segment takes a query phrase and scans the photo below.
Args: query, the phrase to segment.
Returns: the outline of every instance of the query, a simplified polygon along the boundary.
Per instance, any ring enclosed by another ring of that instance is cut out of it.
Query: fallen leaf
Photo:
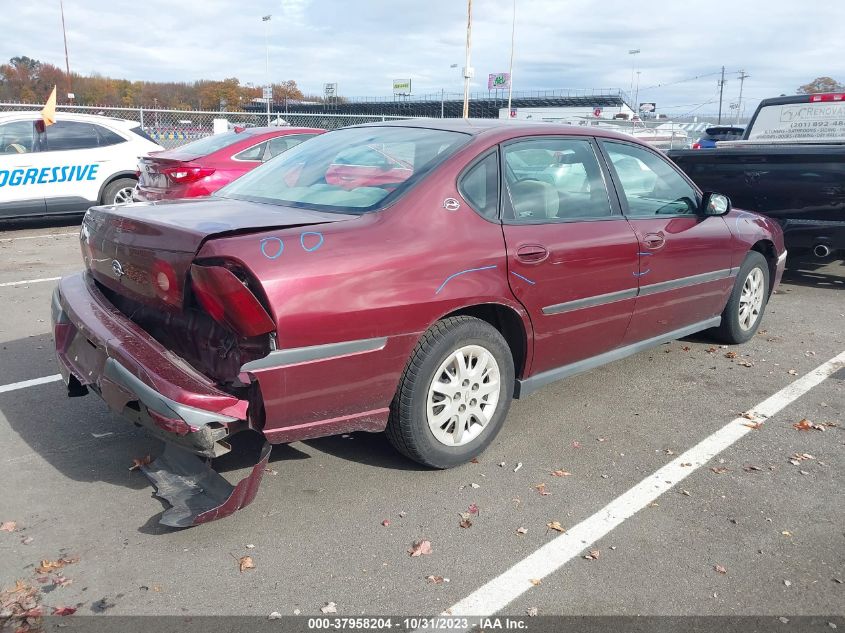
[[[761,471],[764,470],[760,467],[755,465],[745,465],[747,466],[743,466],[743,470],[747,472]]]
[[[386,519],[381,522],[382,526],[387,527],[390,525],[390,521],[387,519]]]
[[[550,475],[557,477],[562,477],[571,476],[572,472],[571,474],[570,472],[560,469],[552,471],[551,471]]]
[[[479,463],[479,461],[477,457],[475,457],[470,460],[470,463],[477,464]]]
[[[533,586],[537,586],[541,584],[542,583],[542,579],[530,579],[530,581]]]
[[[528,530],[524,527],[519,527],[518,529],[517,527],[516,533],[520,535],[524,535],[526,534]]]
[[[320,609],[323,614],[337,614],[336,603],[332,602],[328,602],[325,606]]]
[[[470,528],[472,525],[472,521],[469,513],[460,513],[461,520],[458,525],[462,528]]]
[[[726,574],[727,572],[726,568],[723,566],[718,564],[714,566],[714,570],[719,573],[722,574]]]
[[[407,550],[411,557],[418,557],[424,555],[430,555],[432,552],[432,548],[430,540],[419,540],[414,543],[411,549]]]
[[[426,577],[426,581],[430,583],[431,584],[435,584],[439,585],[444,583],[444,578],[441,576],[430,575]]]
[[[737,363],[738,365],[745,367],[752,367],[754,366],[752,362],[746,360],[742,360]]]
[[[469,514],[478,516],[479,514],[479,509],[477,505],[478,504],[472,503],[468,508],[468,512]]]
[[[551,495],[551,491],[550,493],[546,488],[546,484],[544,483],[540,483],[542,484],[535,485],[534,487],[538,492],[541,496],[547,496]]]
[[[717,350],[717,348],[713,347],[711,347],[705,350],[708,354],[712,354],[716,352]]]
[[[36,572],[40,574],[47,574],[58,569],[65,567],[66,565],[73,564],[79,561],[78,557],[64,557],[54,561],[46,560],[41,560],[40,565],[36,568]]]
[[[743,425],[753,430],[760,430],[763,426],[763,422],[755,422],[753,423],[745,424]]]
[[[805,418],[797,423],[793,424],[793,428],[800,431],[804,431],[815,430],[824,431],[824,426],[817,424],[812,423],[811,421]]]
[[[553,521],[548,523],[547,524],[547,528],[551,530],[554,530],[560,532],[565,532],[565,530],[558,521]]]
[[[53,586],[65,587],[71,585],[73,581],[60,574],[58,574],[53,577],[52,582]]]
[[[57,616],[66,616],[73,615],[77,610],[75,607],[63,606],[61,607],[57,607],[53,609],[52,615]]]
[[[21,540],[22,545],[27,545],[31,544],[34,540],[34,537],[30,536],[27,536]]]
[[[785,530],[780,533],[784,536],[788,536],[786,537],[792,536],[792,534],[790,531],[786,530]]]
[[[684,346],[683,348],[682,346],[682,351],[690,351],[691,349],[692,348],[688,346]]]
[[[0,524],[0,531],[13,532],[17,529],[17,523],[14,521],[7,521]]]
[[[725,467],[711,467],[710,469],[713,473],[718,474],[723,474],[729,472],[729,469]]]
[[[140,469],[143,466],[150,464],[152,460],[150,455],[147,455],[140,458],[134,458],[132,466],[128,470],[133,471]]]
[[[574,448],[581,448],[581,443],[578,441],[573,441],[570,445]]]
[[[737,357],[737,354],[738,353],[730,351],[732,352],[726,352],[724,355],[724,357],[729,359],[733,359]]]
[[[254,569],[255,565],[251,556],[244,556],[238,559],[239,566],[239,570],[241,573],[248,569]]]
[[[588,554],[584,556],[584,559],[591,560],[597,560],[600,556],[600,550],[590,550]]]

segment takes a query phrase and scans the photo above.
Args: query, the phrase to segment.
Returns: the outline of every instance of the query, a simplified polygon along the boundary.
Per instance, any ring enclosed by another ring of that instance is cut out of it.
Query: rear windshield
[[[177,153],[186,160],[208,155],[231,145],[246,138],[244,134],[231,131],[223,133],[205,137],[178,147],[171,151],[171,155]]]
[[[321,135],[293,148],[236,180],[216,194],[222,197],[345,213],[361,213],[381,208],[397,197],[470,139],[470,135],[458,132],[405,127],[376,127],[345,128]]]
[[[705,130],[705,138],[716,141],[738,140],[744,135],[744,128],[736,128],[712,127]]]
[[[798,142],[845,142],[845,101],[794,104],[774,104],[761,107],[754,120],[748,136],[748,140]]]

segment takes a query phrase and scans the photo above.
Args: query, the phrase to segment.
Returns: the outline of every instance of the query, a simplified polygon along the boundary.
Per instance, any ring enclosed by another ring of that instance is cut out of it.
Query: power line
[[[663,87],[675,85],[697,80],[703,78],[721,75],[722,74],[722,70],[710,73],[706,73],[689,78],[675,81],[662,83],[640,89],[641,91],[645,91]],[[726,74],[738,74],[743,71],[727,71]]]

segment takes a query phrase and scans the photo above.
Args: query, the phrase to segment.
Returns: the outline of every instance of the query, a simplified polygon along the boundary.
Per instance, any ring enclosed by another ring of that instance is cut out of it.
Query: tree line
[[[166,82],[134,81],[106,77],[96,74],[89,76],[72,73],[69,80],[66,72],[57,66],[24,56],[10,58],[8,63],[0,65],[0,102],[42,103],[48,98],[53,86],[57,86],[58,104],[72,103],[66,96],[69,91],[74,94],[73,103],[78,105],[144,107],[168,109],[239,110],[262,96],[262,87],[244,84],[234,77],[220,81],[202,80],[191,82]],[[273,84],[273,102],[280,103],[289,100],[323,101],[322,97],[305,97],[293,79]]]

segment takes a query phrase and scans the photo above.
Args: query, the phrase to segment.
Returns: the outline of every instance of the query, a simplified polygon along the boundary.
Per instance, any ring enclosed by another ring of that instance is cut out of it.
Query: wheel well
[[[776,276],[777,256],[773,242],[769,240],[760,240],[752,246],[750,250],[761,253],[766,259],[769,269],[769,295],[771,295],[772,289],[772,282]]]
[[[110,184],[119,179],[124,178],[129,178],[137,181],[138,179],[135,171],[124,171],[123,172],[119,172],[113,175],[102,184],[99,191],[97,199],[98,203],[102,203],[105,190]]]
[[[518,378],[523,376],[527,352],[527,335],[523,321],[516,311],[506,306],[497,304],[482,304],[462,308],[444,316],[443,318],[462,315],[471,316],[487,322],[498,330],[503,336],[508,344],[512,354],[514,362],[515,373]]]

